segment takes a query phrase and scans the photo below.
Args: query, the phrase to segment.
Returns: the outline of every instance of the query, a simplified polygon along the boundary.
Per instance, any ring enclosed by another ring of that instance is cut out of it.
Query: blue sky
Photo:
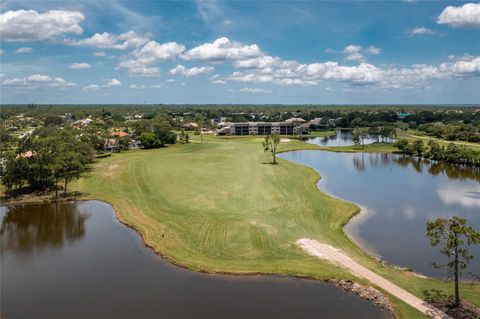
[[[1,103],[313,103],[317,104],[374,103],[480,103],[480,2],[410,1],[134,1],[3,1],[0,8],[1,62]]]

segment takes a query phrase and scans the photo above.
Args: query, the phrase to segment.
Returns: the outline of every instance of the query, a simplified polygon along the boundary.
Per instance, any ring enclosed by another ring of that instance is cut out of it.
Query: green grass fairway
[[[204,143],[171,146],[163,149],[130,151],[99,160],[91,175],[72,184],[71,189],[87,193],[86,197],[107,201],[113,205],[122,221],[133,226],[153,249],[173,262],[195,270],[210,272],[249,273],[269,273],[305,276],[320,279],[343,278],[362,282],[344,270],[307,255],[294,244],[299,238],[307,237],[331,244],[347,252],[359,262],[421,297],[424,289],[442,289],[449,292],[451,287],[440,281],[419,278],[410,274],[379,265],[346,237],[342,230],[342,225],[359,210],[355,205],[330,197],[318,190],[314,184],[320,176],[312,169],[280,159],[278,165],[265,164],[269,159],[261,147],[262,138],[246,137],[229,137],[219,138],[203,136]],[[480,306],[480,285],[462,285],[463,296]],[[397,300],[393,300],[398,313],[404,318],[422,318],[420,314]],[[297,141],[282,143],[281,150],[316,147]]]

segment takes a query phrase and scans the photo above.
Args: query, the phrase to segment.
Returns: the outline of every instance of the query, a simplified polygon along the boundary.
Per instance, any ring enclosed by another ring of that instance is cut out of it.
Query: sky
[[[457,1],[237,1],[81,1],[5,1],[0,2],[0,63],[1,103],[38,103],[109,104],[113,103],[240,104],[274,103],[291,104],[480,104],[480,3]]]

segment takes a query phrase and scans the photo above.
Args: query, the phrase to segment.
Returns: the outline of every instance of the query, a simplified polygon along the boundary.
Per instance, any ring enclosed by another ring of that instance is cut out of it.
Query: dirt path
[[[443,140],[438,138],[427,136],[418,135],[407,133],[403,133],[404,135],[408,137],[421,139],[424,140],[434,140],[432,141],[443,143],[441,142],[447,143],[451,143],[464,146],[476,148],[480,147],[480,145],[478,143],[462,141],[453,141]]]
[[[425,314],[433,318],[437,318],[446,319],[450,317],[441,311],[435,308],[424,301],[382,277],[361,265],[337,249],[329,245],[321,243],[315,240],[304,238],[297,241],[297,244],[309,254],[328,261],[346,268],[357,276],[362,277],[368,280],[379,287]]]

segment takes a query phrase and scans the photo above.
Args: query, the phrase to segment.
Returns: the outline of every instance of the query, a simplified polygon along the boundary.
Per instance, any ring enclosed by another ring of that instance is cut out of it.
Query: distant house
[[[93,120],[90,118],[86,118],[74,122],[73,125],[76,128],[81,128],[85,126],[88,126]]]
[[[121,131],[117,132],[112,132],[111,135],[117,137],[121,138],[125,137],[129,135],[129,133]]]
[[[132,149],[137,149],[141,147],[142,145],[140,141],[138,140],[131,140],[129,144],[129,148]]]
[[[216,131],[216,135],[222,136],[227,135],[229,135],[231,131],[231,128],[228,126],[226,127],[221,128]]]
[[[105,141],[104,147],[104,151],[109,152],[117,152],[121,150],[121,147],[118,141],[118,139],[114,138],[110,138]]]
[[[295,134],[302,135],[306,135],[310,134],[310,129],[311,123],[309,122],[305,123],[304,123],[296,127],[295,126],[294,132]]]
[[[30,151],[27,151],[16,156],[18,157],[16,158],[21,157],[29,159],[35,155],[34,152],[33,152],[29,150]]]
[[[310,128],[315,130],[327,128],[328,126],[328,120],[323,118],[314,118],[308,123],[310,124]]]
[[[397,112],[397,115],[400,120],[401,120],[407,117],[412,115],[411,113],[405,112]]]
[[[191,122],[184,124],[183,127],[189,129],[196,129],[200,126],[198,124],[193,122]]]
[[[286,120],[285,121],[285,122],[294,124],[295,125],[299,125],[306,122],[307,121],[302,118],[297,117],[294,117],[290,118]]]

